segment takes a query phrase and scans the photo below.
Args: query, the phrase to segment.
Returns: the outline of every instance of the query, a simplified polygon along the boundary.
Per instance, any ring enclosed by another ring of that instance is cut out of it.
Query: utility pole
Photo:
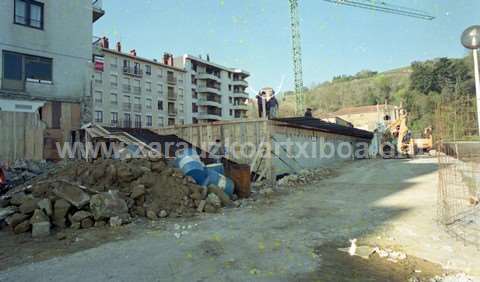
[[[479,69],[478,50],[480,47],[480,25],[475,25],[477,26],[472,26],[466,29],[463,33],[461,39],[462,44],[467,48],[472,50],[473,54],[474,62],[475,84],[476,88],[477,114],[477,119],[479,134],[480,136],[480,76]]]

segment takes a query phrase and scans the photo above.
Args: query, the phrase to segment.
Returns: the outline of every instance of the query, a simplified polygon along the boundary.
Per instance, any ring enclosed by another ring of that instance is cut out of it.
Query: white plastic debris
[[[349,252],[350,256],[354,256],[356,252],[357,246],[356,244],[357,240],[356,238],[349,240],[351,244],[351,245],[348,252]]]

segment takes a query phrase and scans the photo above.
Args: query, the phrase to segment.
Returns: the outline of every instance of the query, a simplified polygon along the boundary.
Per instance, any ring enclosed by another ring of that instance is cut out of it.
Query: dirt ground
[[[45,241],[36,241],[18,236],[14,238],[4,232],[0,232],[0,281],[232,281],[409,281],[426,281],[435,276],[447,273],[463,272],[480,278],[480,251],[451,239],[435,221],[437,170],[436,159],[416,159],[412,160],[377,160],[359,161],[348,164],[338,171],[339,176],[286,193],[280,193],[238,209],[226,209],[223,214],[205,215],[192,218],[172,219],[154,222],[138,221],[119,229],[100,229],[93,232],[70,233],[62,241],[53,237]],[[396,263],[374,255],[368,260],[338,251],[350,245],[349,239],[357,238],[357,246],[377,246],[407,253],[407,259]]]

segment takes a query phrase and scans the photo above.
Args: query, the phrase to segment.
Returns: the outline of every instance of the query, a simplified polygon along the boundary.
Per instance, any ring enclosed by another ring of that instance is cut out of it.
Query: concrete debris
[[[475,281],[473,278],[469,277],[464,273],[460,273],[456,274],[453,274],[441,276],[437,276],[433,278],[430,279],[430,282],[471,282]]]
[[[21,160],[17,160],[11,165],[2,164],[6,178],[7,184],[4,189],[0,191],[0,195],[5,193],[9,190],[14,187],[25,183],[29,181],[38,176],[46,174],[54,168],[55,164],[50,162],[42,161]]]
[[[304,169],[298,172],[298,174],[294,174],[288,175],[278,180],[278,186],[293,187],[300,185],[303,185],[316,182],[326,178],[334,176],[335,174],[333,170],[328,168],[317,168],[313,169]]]
[[[131,222],[133,216],[147,217],[152,220],[169,217],[190,216],[198,212],[207,212],[214,213],[226,206],[238,206],[220,188],[212,186],[207,189],[203,187],[196,185],[192,179],[184,176],[180,170],[170,167],[162,160],[135,159],[123,160],[102,160],[91,162],[81,162],[63,163],[44,176],[32,179],[27,186],[20,186],[10,190],[2,199],[3,206],[0,210],[0,217],[15,233],[28,232],[31,228],[33,237],[43,237],[51,233],[51,227],[60,231],[65,228],[79,229],[84,228],[99,227],[107,225],[117,227]],[[24,162],[18,162],[15,169],[23,169],[32,165]],[[39,172],[44,172],[40,166]]]
[[[384,258],[385,258],[390,261],[395,262],[401,261],[407,258],[407,256],[406,254],[402,252],[396,251],[389,249],[380,249],[379,247],[375,247],[374,249],[373,247],[372,253],[375,253],[379,255],[379,257]]]

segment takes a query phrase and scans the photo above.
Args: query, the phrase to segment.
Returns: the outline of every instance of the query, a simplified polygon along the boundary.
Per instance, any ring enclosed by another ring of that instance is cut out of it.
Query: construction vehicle
[[[413,140],[416,151],[416,153],[426,153],[430,152],[433,148],[433,144],[432,129],[431,127],[427,127],[424,131],[422,135],[422,138],[414,138]]]

